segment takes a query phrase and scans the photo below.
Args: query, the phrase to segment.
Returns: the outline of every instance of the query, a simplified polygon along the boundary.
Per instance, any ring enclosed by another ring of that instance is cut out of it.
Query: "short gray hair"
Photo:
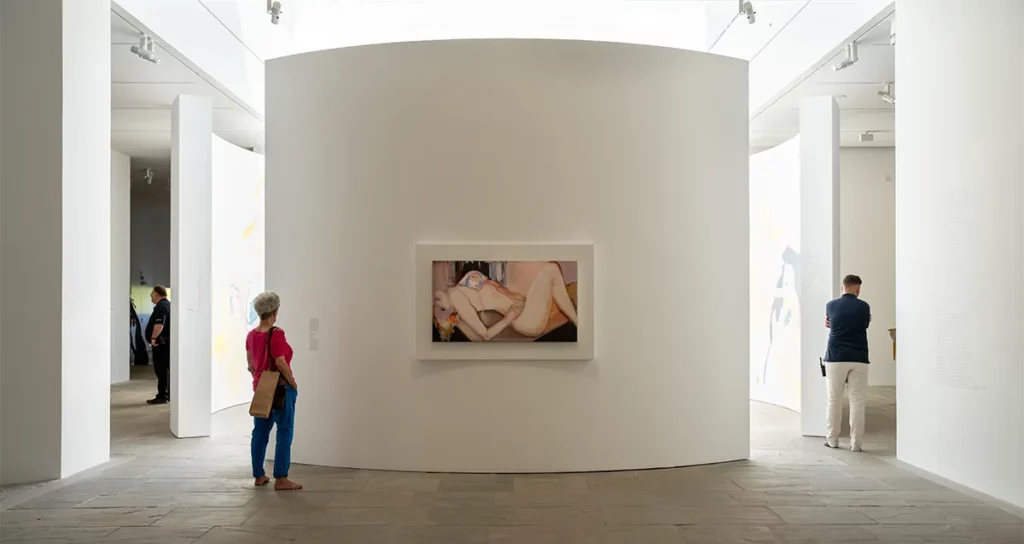
[[[270,316],[279,309],[281,304],[280,297],[274,292],[268,291],[262,293],[255,298],[253,302],[254,309],[261,319],[265,319]]]

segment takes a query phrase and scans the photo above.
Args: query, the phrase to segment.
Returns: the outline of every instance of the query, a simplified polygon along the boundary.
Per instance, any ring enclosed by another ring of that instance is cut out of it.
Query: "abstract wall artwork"
[[[578,264],[574,261],[432,261],[433,309],[430,323],[433,342],[553,342],[572,343],[578,341]]]

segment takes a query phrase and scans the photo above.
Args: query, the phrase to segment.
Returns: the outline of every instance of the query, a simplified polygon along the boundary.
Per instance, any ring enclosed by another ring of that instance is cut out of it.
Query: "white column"
[[[111,272],[110,276],[111,294],[111,332],[110,336],[111,348],[110,384],[124,383],[130,380],[129,308],[130,290],[130,196],[131,189],[130,170],[130,157],[111,150],[111,214]]]
[[[838,107],[833,97],[815,97],[803,100],[800,109],[800,200],[800,216],[801,251],[798,275],[801,324],[801,429],[804,436],[824,436],[827,398],[825,384],[819,369],[818,358],[823,356],[827,342],[828,331],[824,327],[824,309],[827,302],[838,296],[839,274],[839,118]]]
[[[3,86],[0,100],[3,162],[0,171],[0,333],[2,340],[0,358],[0,483],[7,484],[65,477],[109,460],[110,308],[110,20],[108,0],[6,0],[0,3],[0,63]]]
[[[896,285],[898,344],[897,383],[897,455],[900,460],[1019,506],[1024,506],[1024,271],[1024,41],[1024,4],[1018,0],[899,0],[900,23],[896,54]]]
[[[211,417],[211,338],[212,196],[212,103],[207,97],[181,95],[174,102],[172,108],[171,219],[171,283],[172,309],[170,390],[171,394],[171,431],[180,438],[210,435]]]

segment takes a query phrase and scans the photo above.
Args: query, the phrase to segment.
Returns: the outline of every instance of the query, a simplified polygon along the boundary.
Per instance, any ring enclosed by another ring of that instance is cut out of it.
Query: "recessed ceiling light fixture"
[[[834,65],[832,70],[837,71],[845,69],[853,65],[859,60],[858,51],[858,45],[855,43],[849,43],[845,49],[847,58]]]
[[[130,49],[135,54],[144,60],[157,64],[161,62],[160,58],[156,56],[154,43],[148,35],[143,34],[138,45],[132,45]]]
[[[739,14],[743,15],[747,18],[748,24],[754,24],[756,21],[756,14],[750,1],[742,0],[738,0]]]
[[[891,82],[884,84],[883,89],[877,93],[880,98],[886,102],[895,106],[896,102],[896,97],[891,93],[892,89],[892,83]]]

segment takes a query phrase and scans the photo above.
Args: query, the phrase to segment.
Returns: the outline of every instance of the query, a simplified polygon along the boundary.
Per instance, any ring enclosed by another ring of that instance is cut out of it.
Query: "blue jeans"
[[[269,419],[254,417],[254,426],[251,442],[251,454],[253,473],[253,478],[260,478],[266,475],[264,466],[267,448],[272,427],[277,424],[277,434],[273,474],[274,478],[284,478],[288,476],[290,464],[290,452],[293,436],[293,432],[297,391],[287,384],[284,408],[272,410]]]

